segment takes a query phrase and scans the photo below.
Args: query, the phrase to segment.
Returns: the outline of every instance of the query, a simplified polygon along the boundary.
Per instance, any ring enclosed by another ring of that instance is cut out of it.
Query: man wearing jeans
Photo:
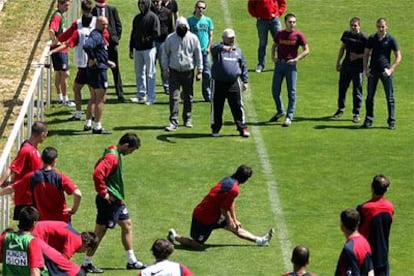
[[[296,100],[296,92],[297,70],[296,65],[298,61],[306,57],[310,51],[305,35],[296,29],[296,18],[294,14],[287,14],[285,17],[285,22],[286,28],[276,34],[272,48],[272,59],[275,63],[275,66],[272,83],[272,94],[276,105],[277,113],[268,121],[275,122],[285,115],[281,94],[281,88],[283,79],[286,78],[288,94],[288,107],[285,120],[282,126],[285,127],[289,127],[293,118]],[[299,55],[298,53],[298,49],[301,45],[302,51]]]
[[[211,90],[210,86],[211,78],[211,68],[209,58],[209,54],[210,50],[213,40],[213,33],[214,25],[212,20],[208,17],[204,15],[206,8],[206,1],[200,0],[196,2],[194,9],[194,15],[188,18],[188,23],[190,27],[190,31],[196,35],[199,39],[202,52],[203,67],[202,80],[202,94],[205,102],[210,102],[211,98]]]
[[[260,73],[264,70],[265,66],[265,62],[266,50],[268,39],[269,30],[274,38],[276,34],[282,27],[279,18],[287,9],[287,4],[286,0],[248,0],[248,10],[251,16],[255,17],[257,20],[256,25],[258,33],[259,40],[258,55],[258,63],[256,68],[256,72]]]
[[[363,64],[365,74],[368,78],[368,82],[366,104],[366,117],[362,127],[365,128],[371,128],[374,117],[374,99],[378,82],[380,79],[385,91],[388,113],[388,129],[393,130],[395,129],[395,104],[393,82],[393,73],[401,60],[401,54],[396,40],[391,35],[387,33],[388,26],[385,18],[379,18],[376,23],[377,32],[369,37],[364,51]],[[391,65],[391,51],[394,51],[394,61]],[[368,69],[368,59],[370,59],[370,65]]]

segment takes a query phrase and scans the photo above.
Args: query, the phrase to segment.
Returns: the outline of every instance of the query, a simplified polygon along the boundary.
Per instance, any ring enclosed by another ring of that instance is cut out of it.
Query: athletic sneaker
[[[102,128],[100,129],[92,129],[92,134],[101,134],[106,135],[113,134],[111,133],[113,132],[109,131],[106,130]]]
[[[103,273],[104,271],[104,270],[99,268],[95,266],[91,263],[87,264],[89,265],[82,265],[81,268],[88,273]]]
[[[269,119],[269,122],[277,122],[278,120],[279,119],[285,115],[284,113],[276,113],[274,116]]]
[[[68,118],[68,121],[81,121],[81,117],[77,117],[76,115],[71,116],[73,117]]]
[[[391,130],[395,130],[396,129],[395,122],[392,122],[388,124],[388,129]]]
[[[366,118],[362,126],[360,127],[363,128],[371,128],[372,126],[372,121],[367,119]]]
[[[174,124],[170,123],[170,125],[166,127],[165,126],[165,131],[172,132],[177,130],[178,128],[178,126]]]
[[[174,229],[170,229],[168,233],[167,238],[171,243],[174,243],[176,236],[177,235],[175,230]]]
[[[246,138],[250,136],[250,132],[249,132],[247,127],[239,131],[240,136],[241,136]]]
[[[354,114],[353,117],[352,121],[355,123],[359,123],[360,122],[360,118],[359,114]]]
[[[290,118],[286,118],[283,124],[282,123],[282,127],[290,127],[291,123],[291,119]]]
[[[68,102],[64,102],[64,105],[70,107],[75,107],[76,106],[74,102],[70,101],[66,101]]]
[[[343,110],[339,109],[332,115],[332,119],[337,119],[341,117],[342,117],[343,113]]]
[[[269,246],[271,240],[275,232],[275,231],[272,227],[265,236],[261,238],[261,240],[259,244],[257,245],[262,246]]]
[[[260,73],[263,71],[264,67],[263,66],[259,64],[259,66],[258,64],[255,70],[255,72]]]
[[[140,261],[138,259],[136,262],[132,264],[128,263],[126,265],[126,269],[128,270],[139,269],[143,269],[147,267]]]
[[[218,132],[212,132],[211,136],[214,137],[220,137],[220,133]]]
[[[92,128],[92,126],[84,125],[83,131],[90,131]]]
[[[189,128],[193,128],[192,120],[190,119],[188,119],[184,124],[185,127]]]

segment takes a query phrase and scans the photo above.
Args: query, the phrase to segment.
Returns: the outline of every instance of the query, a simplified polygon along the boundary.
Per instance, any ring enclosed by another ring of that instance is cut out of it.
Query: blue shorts
[[[68,53],[55,53],[51,55],[51,57],[53,65],[53,69],[56,71],[68,71],[69,69]]]
[[[75,83],[82,85],[88,84],[88,81],[87,68],[78,68],[78,70],[75,79]]]
[[[96,224],[100,225],[104,225],[108,228],[114,228],[117,222],[129,219],[129,214],[125,204],[111,201],[110,204],[108,201],[97,195],[95,200],[97,211]]]
[[[94,89],[107,89],[108,86],[107,69],[103,69],[91,68],[93,69],[88,68],[87,71],[88,80],[88,84]]]
[[[194,240],[201,244],[203,244],[207,241],[213,230],[226,227],[227,223],[225,219],[217,223],[210,225],[205,225],[199,222],[193,217],[192,219],[190,237]]]

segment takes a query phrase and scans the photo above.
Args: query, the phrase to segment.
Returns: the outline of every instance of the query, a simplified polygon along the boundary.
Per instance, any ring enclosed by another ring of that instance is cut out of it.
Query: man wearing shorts
[[[175,229],[169,229],[168,238],[171,242],[177,241],[182,245],[197,250],[202,250],[212,231],[216,229],[223,228],[233,233],[238,237],[255,243],[259,246],[268,246],[274,232],[274,228],[270,229],[267,234],[261,237],[254,235],[242,227],[240,222],[237,220],[235,210],[235,199],[239,193],[239,185],[244,183],[252,176],[252,168],[241,164],[233,175],[225,178],[218,182],[195,208],[193,214],[191,228],[191,238],[184,237],[176,233]]]
[[[55,84],[58,96],[58,103],[61,104],[73,107],[74,103],[69,101],[67,94],[67,82],[69,74],[68,50],[64,49],[59,52],[52,54],[51,58],[52,60],[53,66],[55,73]],[[58,39],[59,35],[63,33],[65,28],[65,19],[64,14],[68,9],[70,4],[70,0],[57,0],[58,8],[52,15],[51,19],[49,23],[49,34],[52,41],[51,49],[57,48],[60,44]]]
[[[84,270],[91,273],[101,273],[105,271],[93,265],[92,260],[94,254],[100,242],[104,236],[108,228],[112,229],[118,223],[122,230],[121,238],[127,257],[127,262],[126,269],[140,269],[144,268],[143,263],[136,258],[133,248],[132,223],[124,201],[125,197],[123,180],[122,175],[122,160],[121,155],[128,155],[140,147],[141,143],[139,137],[134,133],[126,133],[120,139],[117,145],[111,145],[105,149],[103,155],[96,164],[93,175],[96,193],[97,193],[95,202],[97,209],[97,213],[95,229],[95,233],[98,238],[98,244],[95,249],[87,252],[83,267]]]
[[[90,34],[83,47],[88,56],[88,67],[87,71],[88,83],[91,88],[91,101],[94,106],[92,113],[95,119],[92,131],[93,134],[111,134],[111,132],[103,129],[101,121],[103,112],[106,93],[108,86],[107,70],[109,66],[116,66],[114,63],[108,60],[108,43],[105,39],[103,34],[108,25],[108,19],[104,16],[99,16],[96,22],[96,27]]]

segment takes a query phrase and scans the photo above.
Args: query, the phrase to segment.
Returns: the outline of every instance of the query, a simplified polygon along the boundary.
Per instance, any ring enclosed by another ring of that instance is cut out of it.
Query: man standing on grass
[[[182,117],[185,127],[192,128],[192,98],[193,98],[195,67],[197,67],[197,73],[195,77],[197,81],[201,80],[203,71],[202,58],[200,43],[196,35],[190,32],[188,23],[186,17],[178,17],[176,24],[176,31],[168,36],[164,43],[161,62],[163,63],[163,73],[169,80],[169,102],[170,114],[169,118],[170,124],[164,129],[169,132],[178,130],[178,126],[180,91],[180,87],[182,87],[183,103],[183,108]]]
[[[207,6],[206,2],[202,0],[198,0],[195,5],[193,15],[187,19],[191,32],[195,34],[199,38],[202,54],[203,67],[202,78],[202,94],[205,102],[211,102],[211,89],[210,85],[211,77],[211,68],[209,60],[209,55],[211,46],[213,42],[213,34],[214,26],[213,22],[210,17],[204,16]]]
[[[177,241],[182,245],[197,250],[202,250],[212,231],[223,228],[231,232],[240,238],[254,243],[259,246],[268,246],[274,233],[274,228],[270,229],[267,234],[261,237],[254,235],[242,227],[241,222],[237,220],[235,209],[235,199],[239,193],[239,186],[247,181],[253,173],[251,168],[245,165],[240,165],[232,176],[226,177],[220,181],[217,185],[213,187],[200,203],[196,206],[193,212],[191,227],[191,239],[178,234],[174,229],[170,229],[167,238],[172,242]]]
[[[302,33],[296,29],[296,16],[290,13],[285,16],[285,22],[286,28],[278,32],[274,38],[274,42],[272,48],[272,59],[275,64],[272,83],[272,93],[276,106],[276,114],[268,121],[275,122],[280,118],[286,115],[285,120],[281,127],[290,127],[293,119],[295,109],[296,101],[297,64],[297,62],[306,57],[310,52],[308,43],[303,33]],[[285,115],[281,94],[282,83],[284,78],[286,78],[288,97],[288,107]],[[298,48],[302,47],[302,52],[298,55]]]
[[[334,276],[362,275],[373,276],[374,274],[371,251],[368,241],[358,232],[358,228],[360,221],[360,216],[357,210],[349,208],[343,211],[342,211],[340,216],[341,222],[340,227],[346,238],[346,242],[338,260],[336,270]]]
[[[353,17],[350,21],[350,29],[343,32],[341,39],[342,43],[340,47],[336,64],[336,69],[340,73],[338,85],[338,110],[332,115],[332,119],[337,119],[342,117],[345,107],[346,93],[351,81],[352,81],[353,98],[353,123],[360,123],[360,111],[362,102],[363,64],[363,57],[365,46],[367,41],[367,37],[360,29],[360,19],[357,17]],[[345,57],[342,61],[342,59],[345,53]]]
[[[380,18],[376,21],[377,32],[369,37],[364,52],[363,63],[364,71],[368,79],[366,106],[366,116],[362,128],[371,128],[374,118],[374,99],[376,92],[378,82],[380,79],[384,87],[387,104],[388,116],[387,122],[389,130],[395,130],[395,105],[393,81],[393,73],[401,61],[401,54],[397,42],[394,37],[387,33],[388,25],[386,18]],[[392,64],[391,62],[391,52],[393,52],[395,58]],[[368,69],[368,60],[370,60],[370,65]]]
[[[104,108],[107,87],[108,87],[107,71],[108,67],[116,66],[112,61],[108,60],[108,44],[104,38],[103,33],[108,25],[108,19],[103,16],[99,16],[96,23],[96,27],[90,34],[83,47],[88,56],[88,70],[87,68],[88,81],[92,91],[91,98],[92,105],[95,107],[92,113],[95,117],[95,124],[92,130],[92,134],[111,134],[111,132],[103,129],[101,121]]]
[[[55,72],[55,84],[58,96],[58,103],[64,105],[73,107],[75,104],[69,101],[67,94],[67,88],[68,86],[67,81],[69,76],[69,72],[68,49],[63,49],[59,52],[55,53],[51,56],[53,65],[53,68]],[[51,49],[57,48],[60,44],[58,39],[59,35],[63,33],[65,28],[65,18],[64,14],[68,9],[70,4],[70,0],[58,0],[57,2],[58,8],[52,15],[49,25],[49,35],[52,42]]]
[[[117,145],[111,145],[105,149],[103,155],[96,164],[93,174],[96,193],[96,204],[97,212],[95,228],[95,233],[98,239],[98,244],[94,249],[87,252],[83,267],[84,270],[91,273],[102,273],[104,270],[94,266],[92,262],[93,256],[108,228],[112,230],[118,223],[122,229],[121,236],[121,240],[126,252],[127,260],[126,269],[141,269],[145,267],[143,263],[136,258],[133,248],[132,222],[125,204],[125,196],[122,169],[122,160],[121,156],[130,154],[139,148],[141,144],[138,136],[134,133],[126,133],[120,139]]]
[[[372,198],[368,201],[362,204],[357,207],[361,217],[361,224],[359,228],[360,233],[367,239],[371,247],[372,251],[373,262],[375,275],[385,276],[389,275],[389,263],[388,259],[389,251],[389,236],[394,213],[394,209],[393,204],[384,197],[390,185],[390,180],[384,175],[380,174],[373,177],[372,184],[371,183]]]

